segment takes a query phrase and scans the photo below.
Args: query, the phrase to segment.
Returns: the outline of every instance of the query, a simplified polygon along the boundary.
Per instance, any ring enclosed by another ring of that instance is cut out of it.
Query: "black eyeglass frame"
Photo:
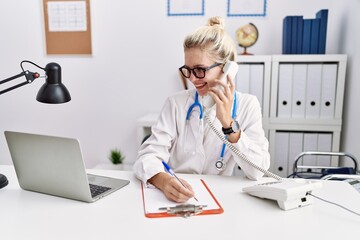
[[[205,68],[201,67],[198,67],[190,68],[184,65],[183,66],[178,69],[185,78],[190,78],[191,74],[192,73],[196,78],[201,79],[205,78],[206,74],[206,70],[207,71],[215,67],[222,65],[222,63],[214,63],[214,64],[210,66]],[[194,70],[196,69],[203,72],[203,76],[202,77],[197,75],[197,74]],[[182,69],[184,69],[188,70],[189,74],[188,76],[185,75]]]

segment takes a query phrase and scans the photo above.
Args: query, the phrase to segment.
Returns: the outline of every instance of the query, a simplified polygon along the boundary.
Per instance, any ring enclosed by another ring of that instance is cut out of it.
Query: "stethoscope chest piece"
[[[224,165],[223,159],[220,159],[216,161],[215,165],[217,170],[221,171],[222,170],[225,168],[225,163]]]

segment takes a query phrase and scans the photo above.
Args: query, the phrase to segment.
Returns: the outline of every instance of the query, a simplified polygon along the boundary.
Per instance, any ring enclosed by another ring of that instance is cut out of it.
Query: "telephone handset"
[[[233,80],[238,71],[238,65],[237,63],[233,61],[230,61],[226,63],[223,68],[223,73],[220,79],[220,81],[225,82],[223,83],[227,82],[227,75],[229,75]],[[207,93],[207,95],[203,97],[203,106],[208,109],[209,108],[211,108],[215,103],[214,99],[209,95]],[[222,88],[219,84],[217,87]]]

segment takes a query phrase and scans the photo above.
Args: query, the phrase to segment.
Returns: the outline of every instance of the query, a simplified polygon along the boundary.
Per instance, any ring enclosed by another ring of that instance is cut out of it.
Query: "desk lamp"
[[[23,63],[29,63],[45,71],[46,75],[46,79],[39,91],[36,98],[39,102],[51,104],[56,104],[65,103],[71,100],[70,94],[66,87],[61,83],[61,68],[59,64],[53,62],[48,64],[43,68],[30,61],[24,60],[20,64],[22,71],[21,73],[6,79],[0,81],[0,85],[18,78],[25,75],[26,81],[10,87],[0,91],[0,95],[25,85],[31,83],[36,79],[40,77],[40,74],[36,72],[31,72],[23,69]],[[0,174],[0,188],[4,187],[8,184],[8,180],[4,175]]]

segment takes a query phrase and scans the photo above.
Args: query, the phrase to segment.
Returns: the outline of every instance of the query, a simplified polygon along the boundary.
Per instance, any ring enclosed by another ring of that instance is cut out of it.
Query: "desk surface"
[[[315,199],[312,205],[293,210],[285,211],[281,210],[275,201],[265,200],[250,196],[242,192],[242,187],[251,185],[257,182],[237,177],[186,175],[181,177],[188,178],[203,178],[224,209],[224,213],[217,215],[196,216],[185,219],[179,217],[150,219],[144,216],[140,183],[130,171],[88,170],[89,173],[121,178],[131,180],[129,185],[94,203],[85,203],[22,190],[19,186],[13,166],[0,166],[0,172],[6,175],[9,180],[9,185],[0,190],[0,239],[34,239],[38,240],[45,239],[110,239],[165,239],[169,240],[186,239],[217,239],[309,239],[345,239],[358,238],[358,229],[360,225],[360,217],[350,213],[340,208]],[[355,211],[360,212],[360,194],[346,182],[328,181],[317,192],[318,196],[343,205]]]

